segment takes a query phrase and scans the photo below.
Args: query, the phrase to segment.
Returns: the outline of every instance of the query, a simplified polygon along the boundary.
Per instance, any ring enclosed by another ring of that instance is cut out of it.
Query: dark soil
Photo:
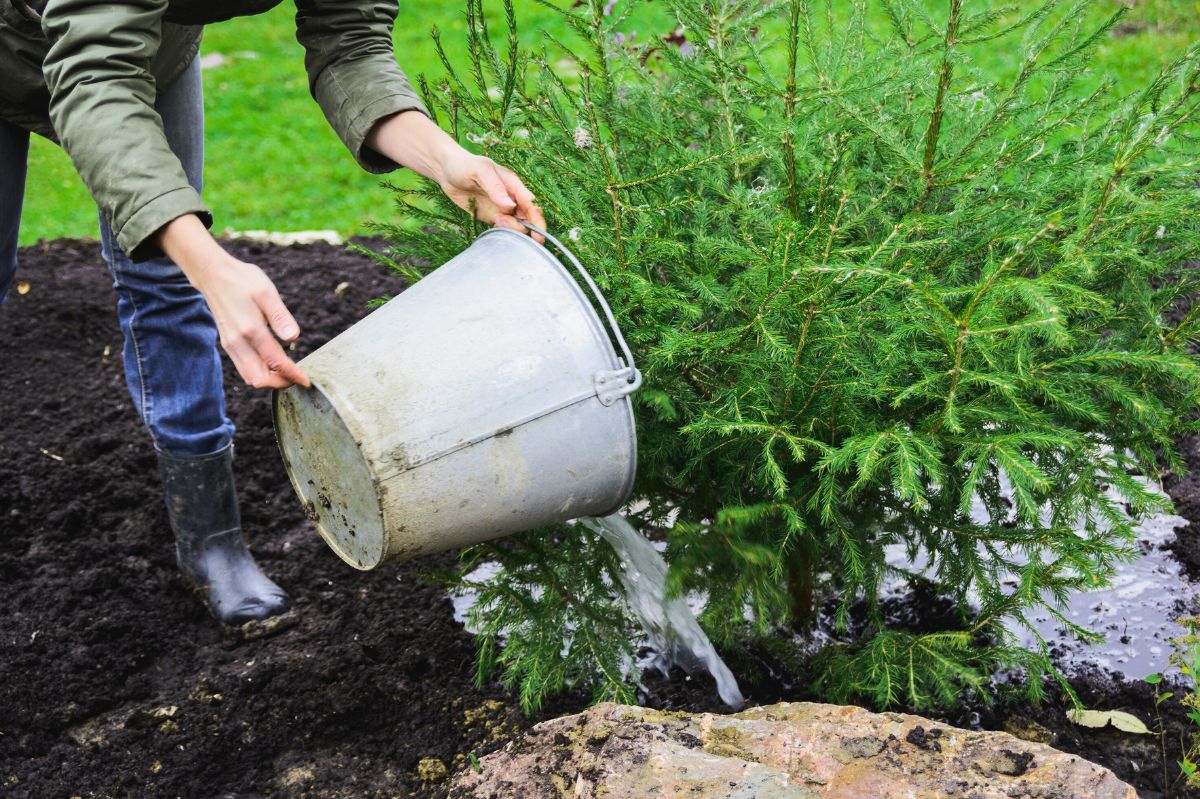
[[[30,286],[0,309],[0,613],[0,796],[36,799],[79,797],[396,797],[420,792],[419,760],[437,757],[449,767],[529,722],[515,709],[512,696],[495,686],[472,687],[474,645],[456,622],[443,589],[419,579],[421,570],[453,564],[450,556],[363,573],[346,566],[326,548],[305,518],[283,470],[271,429],[270,394],[243,388],[231,369],[226,374],[231,415],[240,429],[235,444],[244,524],[262,566],[293,594],[303,621],[298,627],[266,640],[239,644],[225,639],[177,574],[152,448],[134,413],[123,383],[114,294],[94,243],[59,242],[22,251],[19,278]],[[402,290],[402,284],[362,257],[325,245],[286,249],[238,243],[234,253],[261,266],[276,280],[304,329],[297,356],[317,347],[366,313],[368,300]]]
[[[1180,450],[1189,464],[1190,473],[1170,476],[1166,482],[1166,487],[1176,506],[1176,512],[1190,522],[1187,526],[1176,531],[1176,538],[1171,547],[1173,554],[1182,565],[1186,574],[1194,582],[1200,582],[1200,436],[1190,434],[1184,436],[1179,443]]]
[[[0,656],[0,797],[43,799],[65,797],[429,797],[439,793],[437,760],[453,771],[540,719],[586,707],[585,694],[563,696],[534,719],[520,715],[513,695],[495,684],[474,688],[474,643],[456,622],[443,589],[420,578],[425,571],[453,565],[453,554],[358,573],[327,550],[302,513],[282,468],[272,433],[269,393],[246,390],[227,368],[230,414],[238,424],[237,461],[245,527],[263,567],[292,592],[303,619],[298,626],[266,640],[238,643],[223,637],[177,574],[152,448],[134,413],[123,383],[114,295],[94,243],[57,242],[23,250],[19,279],[30,285],[0,310]],[[300,357],[366,314],[368,300],[404,288],[367,259],[327,245],[284,248],[238,243],[232,249],[271,274],[305,330],[296,355]],[[1161,795],[1163,769],[1156,737],[1080,729],[1066,721],[1062,698],[1053,694],[1043,706],[987,709],[970,699],[945,722],[1049,738],[1055,746],[1106,765],[1149,797]],[[809,698],[801,667],[781,653],[757,649],[727,654],[753,703]],[[1092,673],[1075,684],[1088,707],[1125,709],[1145,719],[1153,709],[1152,688]],[[721,711],[711,680],[646,674],[646,702],[660,707]],[[1181,514],[1200,520],[1200,485],[1179,482],[1173,489]],[[915,623],[929,619],[936,597],[923,596],[892,614]],[[1174,702],[1165,704],[1168,742],[1174,745],[1186,725]],[[1174,776],[1176,752],[1169,751],[1168,773]],[[1200,465],[1200,454],[1192,444],[1189,459]]]

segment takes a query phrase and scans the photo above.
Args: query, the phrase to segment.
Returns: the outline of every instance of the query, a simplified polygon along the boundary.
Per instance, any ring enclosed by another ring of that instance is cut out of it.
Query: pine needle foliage
[[[1196,281],[1179,267],[1200,250],[1200,49],[1194,48],[1137,93],[1080,89],[1092,53],[1121,15],[1089,28],[1086,0],[1007,8],[966,0],[819,3],[815,0],[665,0],[681,29],[641,42],[621,31],[632,3],[584,0],[558,10],[584,44],[518,45],[516,16],[507,0],[488,29],[481,0],[467,0],[468,65],[420,83],[431,110],[454,135],[515,169],[534,189],[553,227],[592,269],[638,356],[646,384],[635,396],[640,452],[636,524],[668,535],[671,589],[706,593],[702,623],[719,646],[789,637],[812,592],[839,597],[838,623],[846,627],[854,604],[867,608],[862,632],[824,650],[814,660],[816,688],[827,698],[920,709],[953,703],[965,690],[985,691],[996,668],[1021,668],[1036,699],[1051,668],[1046,646],[1022,649],[1012,635],[1034,612],[1055,614],[1068,594],[1103,584],[1133,549],[1133,521],[1168,502],[1132,475],[1182,469],[1173,439],[1190,424],[1200,377],[1186,346],[1200,338],[1200,315],[1169,325],[1166,312]],[[479,677],[499,668],[529,710],[566,685],[592,685],[597,699],[633,700],[635,628],[614,597],[617,564],[607,546],[577,525],[481,545],[466,552],[458,583],[482,561],[498,561],[500,574],[478,585]],[[888,629],[878,600],[885,582],[910,574],[887,563],[896,547],[907,551],[962,612],[960,629],[917,633]],[[387,229],[396,254],[439,265],[468,245],[481,228],[430,186],[400,197],[425,230]],[[984,48],[1009,53],[1012,67],[1003,82],[975,67]]]

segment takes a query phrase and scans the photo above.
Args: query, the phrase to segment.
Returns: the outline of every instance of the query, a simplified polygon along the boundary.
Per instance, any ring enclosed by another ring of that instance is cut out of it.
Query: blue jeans
[[[135,407],[150,433],[156,448],[176,456],[207,455],[229,446],[235,428],[225,413],[223,378],[216,325],[203,296],[192,287],[176,264],[164,257],[134,264],[120,248],[106,219],[100,218],[102,253],[113,276],[119,322],[124,336],[123,361],[126,381]],[[173,85],[159,95],[156,104],[169,145],[179,158],[192,185],[199,191],[202,183],[204,118],[201,74],[198,58]],[[17,243],[27,166],[29,133],[0,119],[0,305],[4,302],[17,269]]]

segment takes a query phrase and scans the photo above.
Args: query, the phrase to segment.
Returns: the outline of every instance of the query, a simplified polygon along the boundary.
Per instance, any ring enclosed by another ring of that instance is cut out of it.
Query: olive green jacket
[[[213,219],[168,145],[154,105],[158,88],[171,86],[196,56],[204,24],[267,11],[281,0],[0,0],[0,118],[61,143],[114,231],[122,248],[136,261],[159,255],[153,234],[174,218],[194,212],[210,226]],[[398,166],[364,145],[372,124],[389,115],[409,109],[425,110],[394,58],[391,31],[398,10],[396,0],[296,0],[297,38],[306,50],[305,63],[312,93],[333,128],[363,168],[380,174]]]

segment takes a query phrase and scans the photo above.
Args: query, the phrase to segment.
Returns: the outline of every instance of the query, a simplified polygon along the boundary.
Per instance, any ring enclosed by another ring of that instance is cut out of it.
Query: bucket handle
[[[619,346],[624,356],[623,360],[625,368],[611,372],[598,372],[594,378],[598,398],[606,406],[613,404],[618,399],[631,393],[639,388],[642,382],[642,375],[635,365],[633,356],[621,332],[613,313],[596,283],[577,257],[560,241],[549,233],[531,224],[525,219],[517,217],[517,221],[529,230],[542,236],[565,255],[582,278],[593,297],[603,312],[610,334]]]

